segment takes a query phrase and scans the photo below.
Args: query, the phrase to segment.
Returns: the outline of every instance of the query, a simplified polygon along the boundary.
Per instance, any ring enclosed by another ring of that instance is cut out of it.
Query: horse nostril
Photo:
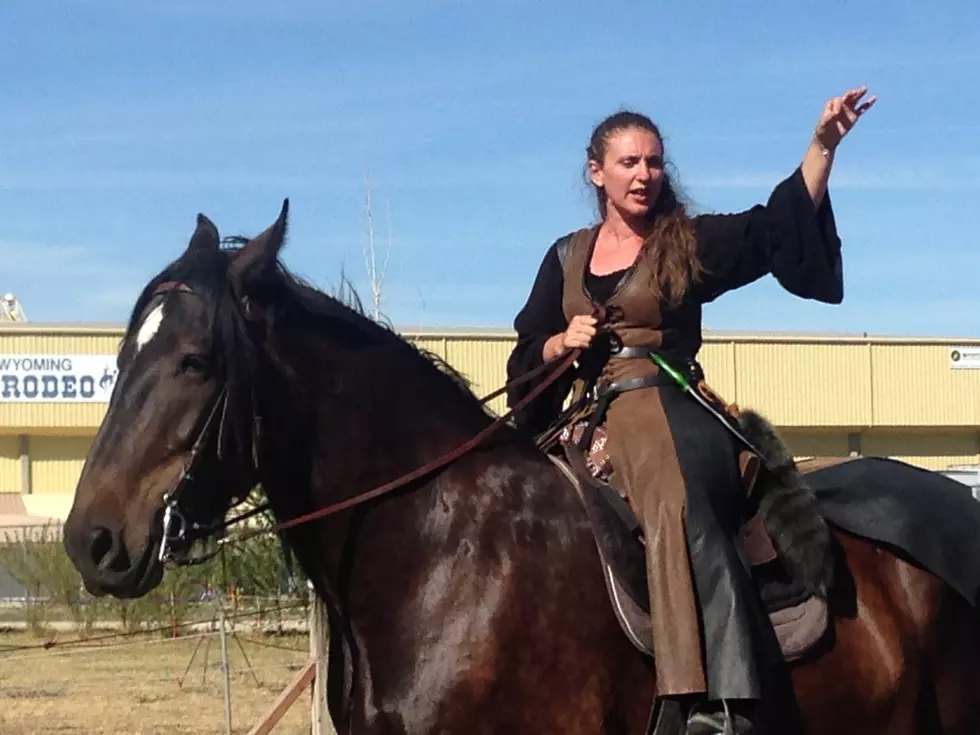
[[[95,527],[90,534],[90,551],[91,557],[96,566],[103,569],[117,569],[122,561],[126,565],[124,552],[119,534],[115,533],[106,527]]]
[[[97,527],[90,532],[90,549],[91,557],[96,565],[100,565],[103,559],[112,552],[113,542],[111,531],[103,527]]]

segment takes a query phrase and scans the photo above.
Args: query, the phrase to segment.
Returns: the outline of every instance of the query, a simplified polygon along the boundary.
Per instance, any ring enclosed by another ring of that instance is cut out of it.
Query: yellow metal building
[[[701,358],[710,383],[727,400],[762,411],[781,429],[798,456],[863,454],[894,457],[932,470],[980,462],[980,340],[962,340],[803,335],[722,334],[708,332]],[[22,371],[12,378],[15,357],[32,356],[34,368],[69,357],[92,356],[97,365],[111,365],[123,333],[122,326],[48,325],[13,323],[0,325],[0,509],[16,499],[27,514],[63,518],[67,513],[86,452],[104,413],[106,404],[90,397],[82,401],[76,389],[47,400],[35,389],[31,400],[14,390],[32,379]],[[515,338],[509,330],[446,330],[405,332],[408,338],[440,355],[469,378],[480,395],[503,384],[505,362]]]

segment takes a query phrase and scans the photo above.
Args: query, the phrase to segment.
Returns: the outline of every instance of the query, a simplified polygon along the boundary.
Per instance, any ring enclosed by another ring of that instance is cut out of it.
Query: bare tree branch
[[[383,288],[393,243],[390,206],[390,202],[387,203],[388,236],[386,246],[381,256],[381,262],[379,268],[379,257],[375,235],[372,188],[369,177],[365,173],[365,209],[367,224],[367,237],[364,254],[366,270],[371,291],[372,315],[376,321],[380,321],[382,317],[382,308]]]

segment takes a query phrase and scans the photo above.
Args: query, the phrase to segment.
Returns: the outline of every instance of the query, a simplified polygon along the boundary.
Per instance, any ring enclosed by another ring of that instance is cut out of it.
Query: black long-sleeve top
[[[841,246],[828,191],[816,208],[806,186],[799,168],[776,186],[765,205],[758,205],[738,214],[703,214],[693,219],[702,273],[689,289],[682,303],[673,309],[661,304],[662,350],[681,359],[695,359],[702,343],[702,305],[771,273],[784,288],[794,295],[833,304],[843,301]],[[546,252],[528,298],[513,324],[519,339],[507,363],[509,381],[541,365],[544,341],[568,327],[562,307],[564,277],[555,242]],[[571,377],[558,381],[519,416],[519,422],[531,432],[542,430],[557,414],[571,383]],[[508,402],[512,407],[532,386],[526,383],[508,392]],[[612,274],[592,282],[600,291],[620,274]]]

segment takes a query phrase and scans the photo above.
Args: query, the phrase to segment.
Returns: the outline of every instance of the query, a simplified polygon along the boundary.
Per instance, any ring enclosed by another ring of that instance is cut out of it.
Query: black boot
[[[708,701],[696,705],[692,708],[687,720],[685,735],[753,735],[758,732],[754,720],[754,713],[755,707],[753,702]]]
[[[682,735],[685,729],[685,724],[690,705],[689,697],[679,696],[663,696],[657,698],[651,713],[650,721],[645,731],[646,735]]]

